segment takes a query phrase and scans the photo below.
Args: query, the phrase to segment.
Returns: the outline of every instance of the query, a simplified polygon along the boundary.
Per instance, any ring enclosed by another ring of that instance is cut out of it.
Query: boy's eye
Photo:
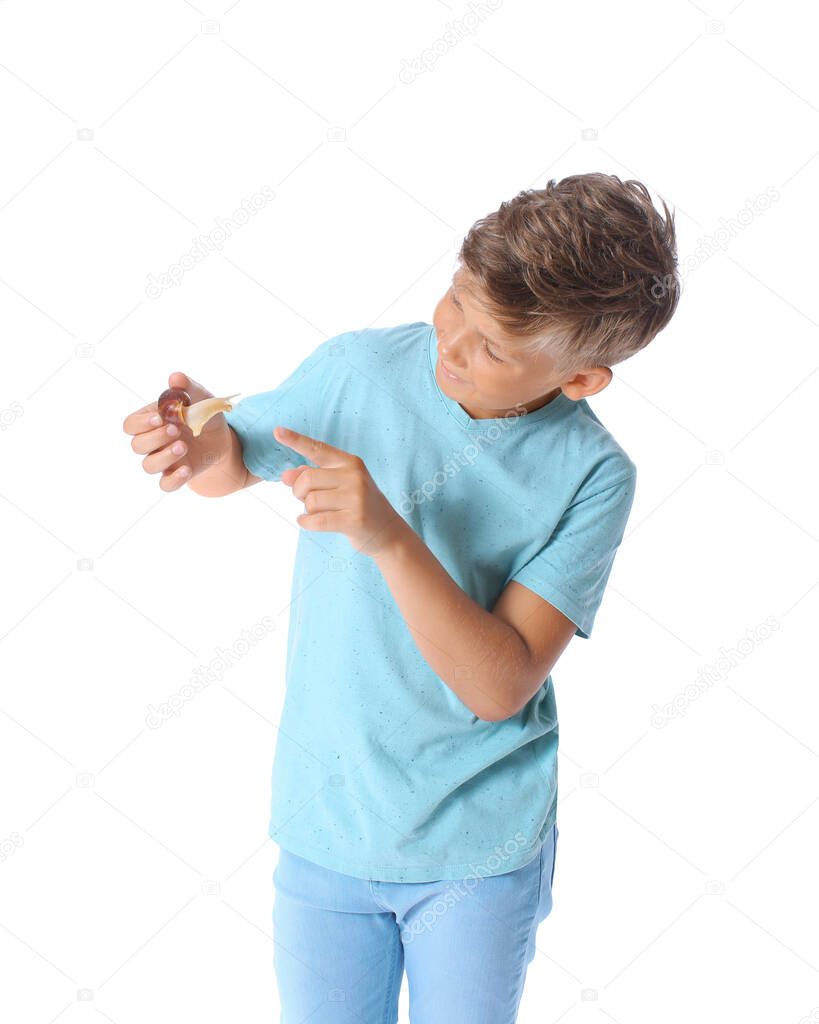
[[[504,361],[492,353],[487,344],[485,342],[485,350],[490,359],[496,362],[500,363],[504,362]]]
[[[504,363],[504,361],[495,355],[490,349],[487,342],[485,342],[485,350],[488,357],[492,360],[498,363]],[[450,288],[450,296],[453,303],[458,309],[462,308],[455,296],[454,289]]]

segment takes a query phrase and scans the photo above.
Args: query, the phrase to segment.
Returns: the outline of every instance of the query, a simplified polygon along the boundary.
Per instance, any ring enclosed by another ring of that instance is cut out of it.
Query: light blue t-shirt
[[[499,723],[477,718],[425,661],[375,561],[356,552],[345,534],[300,530],[292,583],[285,695],[273,766],[270,836],[279,846],[329,869],[364,878],[408,883],[506,873],[533,860],[556,818],[558,723],[551,674],[519,714]],[[225,417],[242,442],[244,462],[252,473],[271,482],[308,459],[274,441],[273,428],[280,424],[360,456],[379,488],[471,599],[490,611],[508,581],[517,580],[559,609],[577,625],[576,634],[588,639],[634,499],[637,468],[583,400],[574,402],[563,394],[530,414],[476,420],[441,390],[435,377],[437,338],[433,324],[419,322],[347,332],[323,341],[277,389],[245,398]]]

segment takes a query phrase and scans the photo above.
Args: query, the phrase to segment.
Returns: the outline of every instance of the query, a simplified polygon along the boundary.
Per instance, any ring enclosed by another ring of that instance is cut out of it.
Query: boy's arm
[[[478,718],[498,723],[518,713],[539,689],[575,633],[576,624],[539,596],[513,580],[507,585],[490,613],[467,595],[409,525],[404,522],[393,544],[374,557],[422,654],[436,673]]]
[[[229,442],[225,450],[221,452],[213,452],[211,467],[197,474],[189,483],[188,487],[199,495],[209,497],[223,496],[260,482],[261,478],[251,473],[244,464],[240,439],[233,429],[228,426]]]

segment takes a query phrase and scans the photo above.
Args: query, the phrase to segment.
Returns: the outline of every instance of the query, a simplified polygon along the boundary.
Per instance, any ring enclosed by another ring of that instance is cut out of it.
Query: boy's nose
[[[461,356],[462,346],[456,341],[450,340],[440,343],[439,354],[444,360],[452,366],[455,371],[464,369],[464,364]]]

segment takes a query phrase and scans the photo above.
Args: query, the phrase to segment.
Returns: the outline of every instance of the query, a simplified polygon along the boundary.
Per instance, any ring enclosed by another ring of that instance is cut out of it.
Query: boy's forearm
[[[471,599],[451,577],[418,535],[405,523],[396,542],[382,553],[373,556],[393,595],[421,653],[436,673],[479,718],[498,722],[517,713],[521,705],[522,684],[526,686],[529,661],[528,649],[522,637],[515,629]]]
[[[236,492],[245,486],[249,472],[243,461],[241,443],[235,432],[229,427],[229,445],[222,451],[213,451],[206,454],[205,459],[209,456],[212,462],[209,468],[196,475],[187,486],[199,495],[210,497],[222,496]]]

